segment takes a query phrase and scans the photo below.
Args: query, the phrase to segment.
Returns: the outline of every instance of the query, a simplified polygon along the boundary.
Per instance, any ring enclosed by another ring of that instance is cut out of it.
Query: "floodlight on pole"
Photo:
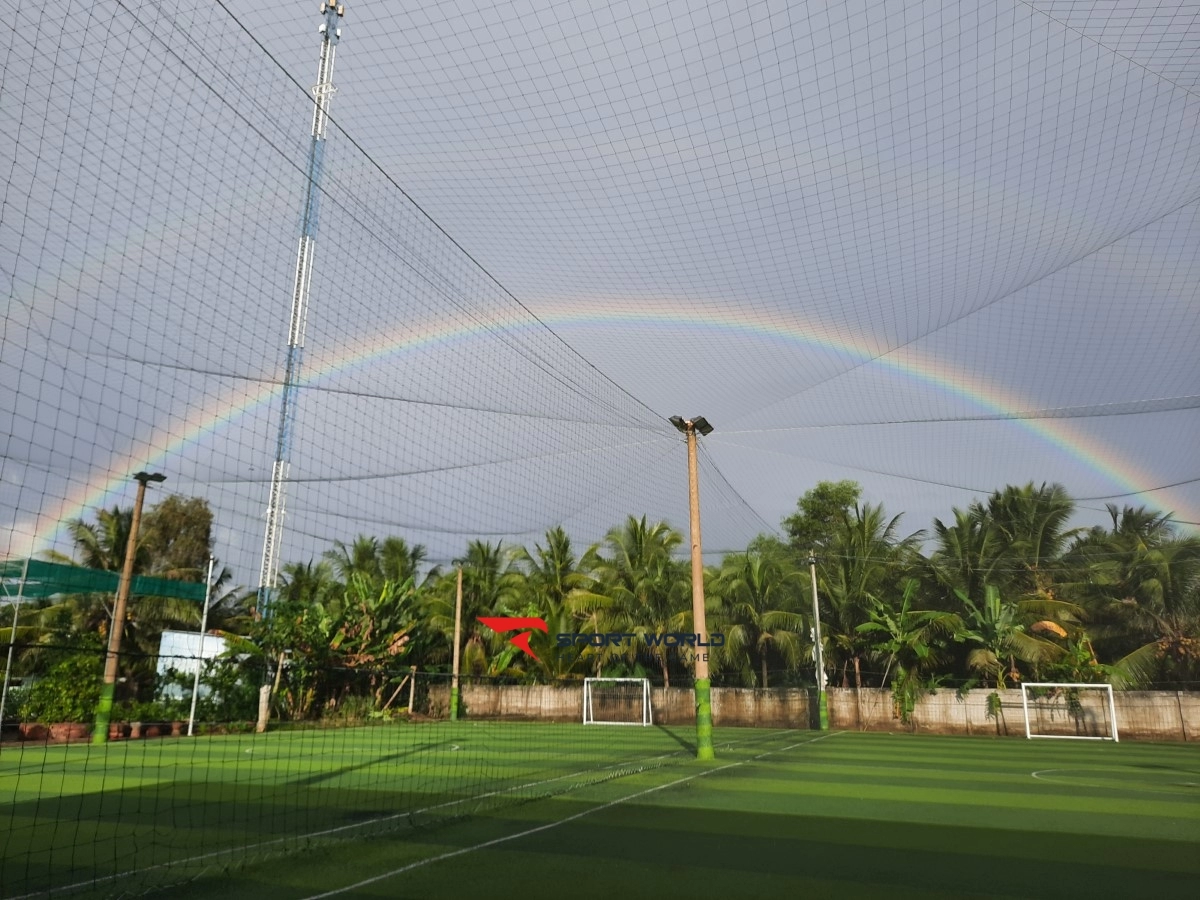
[[[160,473],[149,473],[142,471],[133,476],[138,485],[126,547],[124,565],[119,583],[108,644],[101,695],[98,703],[92,740],[95,745],[107,743],[110,718],[117,677],[120,647],[137,548],[137,540],[147,484],[165,482],[166,476]]]
[[[697,451],[697,433],[708,436],[714,429],[703,416],[685,420],[679,416],[672,416],[669,421],[687,438],[688,458],[693,624],[698,640],[706,638],[705,608],[699,502]],[[706,652],[697,646],[695,653],[695,665],[694,682],[697,736],[696,759],[710,760],[715,758],[712,736],[711,686]]]

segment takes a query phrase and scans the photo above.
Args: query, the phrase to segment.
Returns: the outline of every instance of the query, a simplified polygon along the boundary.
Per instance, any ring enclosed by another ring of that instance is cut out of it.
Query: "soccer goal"
[[[642,678],[586,678],[584,682],[583,724],[652,725],[652,716],[649,680]]]
[[[1036,683],[1021,683],[1026,738],[1056,738],[1119,741],[1112,686],[1107,684]]]

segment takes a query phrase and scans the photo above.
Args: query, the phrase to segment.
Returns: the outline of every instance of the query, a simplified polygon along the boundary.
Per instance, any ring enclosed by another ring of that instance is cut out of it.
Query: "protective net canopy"
[[[699,483],[708,563],[772,530],[815,482],[851,479],[913,532],[1006,485],[1061,484],[1073,500],[1071,526],[1104,523],[1106,503],[1140,505],[1200,524],[1200,61],[1195,0],[958,0],[597,3],[593,0],[354,0],[343,15],[279,0],[237,5],[221,0],[7,1],[0,36],[0,293],[0,578],[13,615],[0,716],[0,793],[8,802],[0,895],[82,886],[137,891],[335,837],[402,827],[619,776],[687,752],[660,729],[584,729],[579,676],[605,667],[549,655],[554,635],[601,627],[550,585],[552,548],[568,570],[615,526],[630,525],[600,550],[614,586],[625,546],[659,542],[660,632],[688,627],[681,540],[690,507],[685,443],[668,418],[705,416],[717,429],[701,439]],[[87,726],[100,694],[101,636],[119,633],[107,604],[130,530],[135,471],[150,481],[146,563],[132,593],[185,602],[130,603],[109,749],[52,726]],[[463,690],[466,723],[448,719],[449,696],[448,669],[456,599],[447,582],[410,603],[434,568],[464,558],[471,562],[464,666],[498,691]],[[157,641],[166,625],[229,632],[222,659],[191,658],[200,682],[156,671]],[[297,598],[287,617],[236,621],[261,579],[268,544]],[[196,628],[203,586],[159,577],[186,568],[197,580],[211,551],[221,559],[216,619]],[[793,623],[786,703],[785,727],[807,719],[799,695],[807,626]],[[597,693],[616,719],[650,721],[649,687]],[[478,633],[484,605],[532,625],[520,644]],[[534,723],[473,730],[471,717],[502,716],[515,695]],[[634,654],[622,671],[680,675],[681,659]],[[513,601],[508,563],[540,580],[535,604]],[[616,631],[646,633],[649,604],[632,586],[621,597],[641,604]],[[255,736],[262,687],[282,728]],[[768,658],[725,673],[768,684]],[[209,734],[170,742],[185,712]],[[1054,727],[1080,731],[1081,700]],[[190,550],[174,545],[182,522],[197,526]],[[853,723],[872,721],[856,691]]]
[[[296,82],[220,4],[126,3],[103,15],[90,4],[65,2],[39,8],[36,27],[6,32],[5,81],[25,86],[1,100],[15,137],[0,149],[9,178],[0,232],[10,302],[4,320],[2,407],[9,415],[0,498],[10,521],[4,540],[14,555],[51,546],[68,551],[63,524],[109,503],[129,504],[131,471],[148,466],[168,474],[167,490],[206,499],[214,511],[220,555],[243,583],[254,584],[273,460],[281,453],[280,421],[297,237],[306,195],[313,79],[320,37],[307,17],[303,82]],[[283,450],[287,471],[282,561],[303,560],[359,533],[401,533],[435,560],[451,560],[470,538],[522,542],[560,523],[583,541],[596,539],[631,511],[686,522],[686,466],[679,437],[661,417],[579,355],[445,233],[334,122],[327,133],[311,294],[293,385],[295,416]],[[729,525],[713,525],[714,540],[734,546],[766,526],[735,492],[717,483],[707,500]]]
[[[255,583],[273,462],[287,444],[281,561],[306,560],[357,534],[401,533],[439,562],[455,558],[469,538],[525,544],[559,523],[584,545],[631,513],[686,524],[684,447],[665,417],[702,413],[718,427],[701,450],[706,549],[727,551],[772,528],[817,479],[853,478],[915,529],[1003,483],[1062,482],[1083,516],[1100,522],[1105,502],[1142,502],[1200,522],[1198,316],[1200,211],[1197,73],[1186,4],[1004,3],[845,4],[801,10],[788,3],[661,5],[642,11],[569,3],[351,5],[343,21],[320,181],[310,298],[292,379],[285,364],[298,241],[309,184],[318,19],[280,1],[244,7],[176,0],[126,0],[111,7],[57,0],[23,10],[3,34],[4,120],[0,275],[5,288],[0,404],[5,420],[0,491],[6,557],[68,548],[63,523],[131,497],[130,472],[149,466],[168,474],[167,489],[210,501],[222,559],[245,585]],[[280,438],[281,399],[291,377],[295,417],[285,441]]]

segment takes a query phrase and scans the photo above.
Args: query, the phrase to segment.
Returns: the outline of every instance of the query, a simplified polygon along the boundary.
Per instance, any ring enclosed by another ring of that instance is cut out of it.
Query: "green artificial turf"
[[[1200,750],[1194,746],[715,729],[716,762],[692,760],[691,729],[462,722],[111,745],[105,752],[56,746],[22,754],[16,773],[7,750],[0,760],[0,798],[14,797],[0,867],[6,882],[19,867],[28,889],[67,884],[88,874],[131,873],[97,885],[102,893],[171,883],[173,897],[302,898],[345,888],[344,897],[657,897],[697,894],[734,897],[818,896],[843,897],[1200,897]]]

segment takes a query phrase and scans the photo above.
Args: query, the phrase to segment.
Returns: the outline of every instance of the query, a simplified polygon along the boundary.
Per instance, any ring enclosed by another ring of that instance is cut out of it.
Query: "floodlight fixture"
[[[687,434],[691,429],[703,436],[708,436],[714,429],[704,416],[698,416],[690,420],[685,420],[680,416],[677,415],[669,417],[669,420],[679,432]]]

